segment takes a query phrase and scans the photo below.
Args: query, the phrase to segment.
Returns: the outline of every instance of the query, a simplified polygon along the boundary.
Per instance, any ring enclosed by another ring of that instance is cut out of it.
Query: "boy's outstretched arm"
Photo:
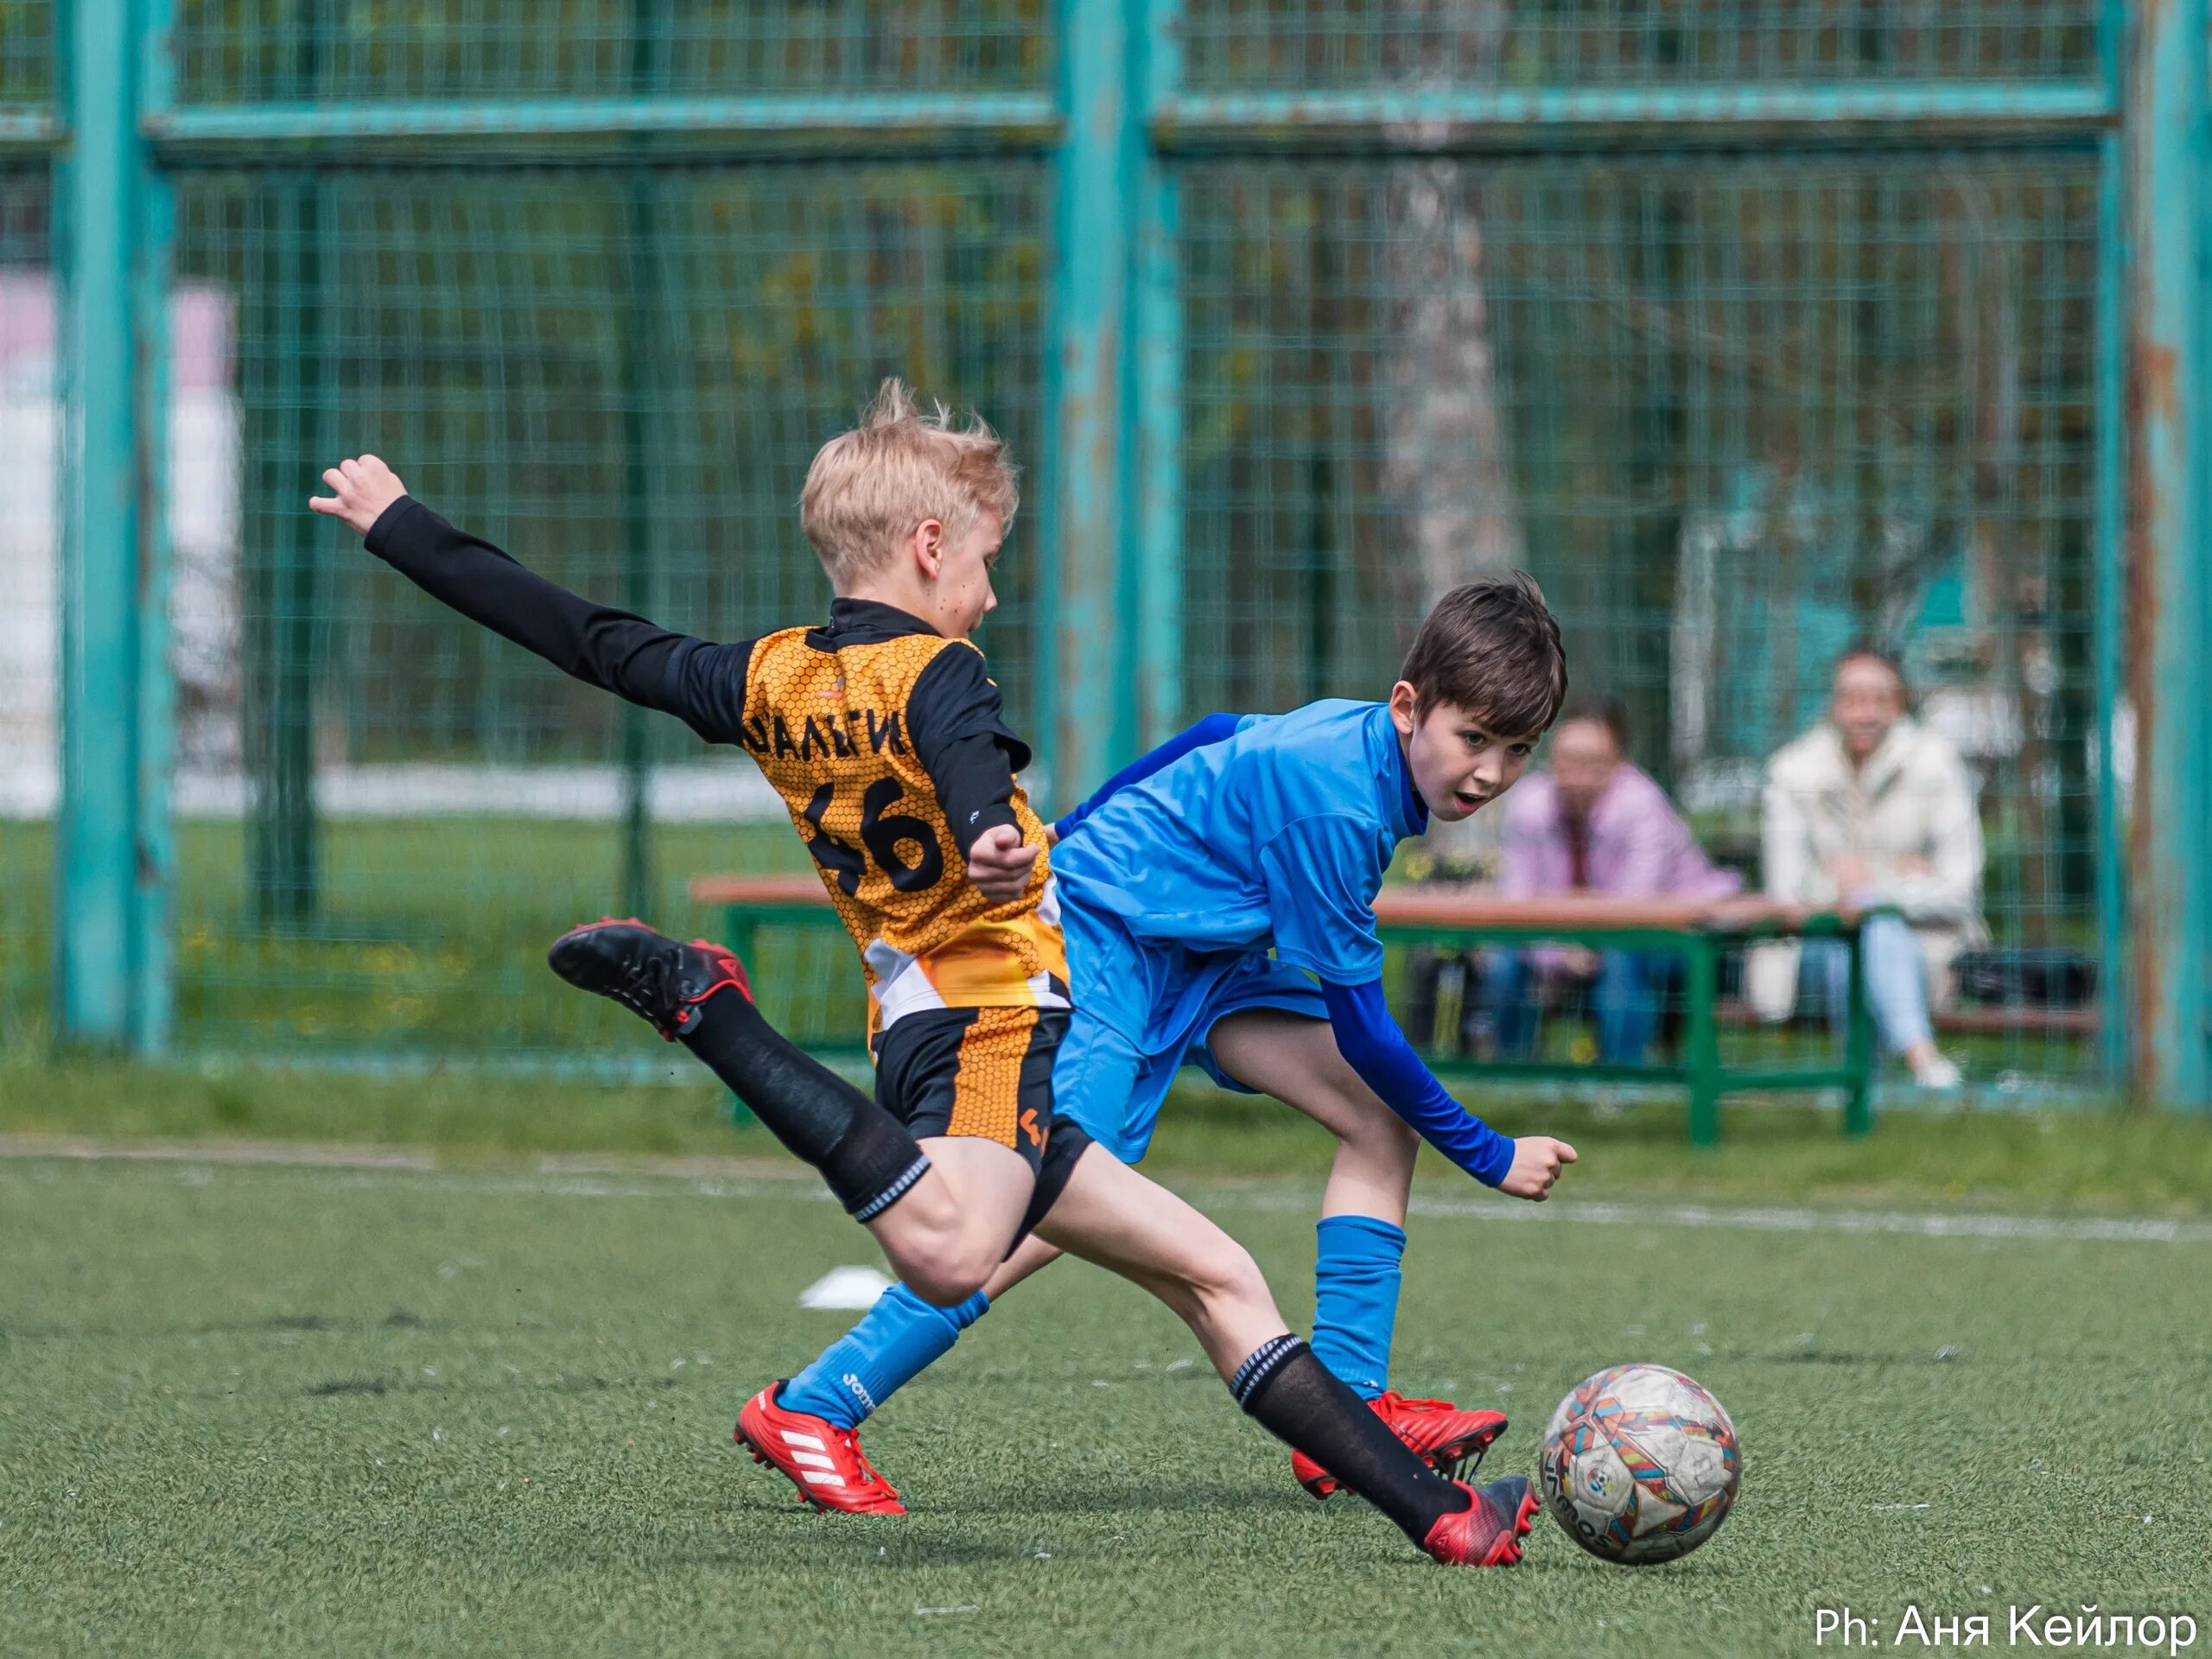
[[[1544,1135],[1510,1139],[1491,1128],[1450,1096],[1414,1051],[1386,1005],[1380,978],[1352,986],[1323,982],[1323,993],[1339,1052],[1372,1090],[1457,1166],[1486,1184],[1514,1196],[1540,1201],[1547,1198],[1563,1166],[1578,1159],[1571,1145]]]
[[[364,454],[323,474],[331,494],[310,499],[310,509],[343,522],[364,536],[369,550],[454,610],[549,661],[572,677],[638,704],[677,715],[708,741],[741,741],[745,673],[753,643],[716,644],[663,629],[635,615],[587,601],[530,570],[493,545],[456,528],[409,495],[398,477],[378,457]]]
[[[1563,1164],[1576,1161],[1573,1147],[1545,1135],[1513,1140],[1491,1128],[1452,1098],[1415,1053],[1386,1005],[1382,988],[1382,948],[1376,934],[1372,900],[1393,844],[1370,823],[1330,813],[1286,823],[1260,851],[1277,957],[1319,978],[1339,1052],[1357,1073],[1387,1105],[1462,1170],[1512,1195],[1539,1201],[1547,1196]]]

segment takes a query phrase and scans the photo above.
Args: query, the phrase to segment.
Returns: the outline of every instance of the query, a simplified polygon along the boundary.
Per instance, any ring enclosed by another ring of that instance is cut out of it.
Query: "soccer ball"
[[[1556,1521],[1581,1547],[1609,1562],[1641,1566],[1673,1560],[1699,1547],[1718,1529],[1737,1497],[1741,1459],[1732,1423],[1719,1403],[1700,1385],[1680,1372],[1653,1363],[1611,1367],[1584,1380],[1560,1402],[1547,1427],[1540,1473],[1548,1508]]]

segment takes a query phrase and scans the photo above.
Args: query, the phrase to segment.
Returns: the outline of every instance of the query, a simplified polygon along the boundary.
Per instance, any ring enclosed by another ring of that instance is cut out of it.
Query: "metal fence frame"
[[[62,797],[56,837],[56,1022],[65,1039],[158,1055],[171,1030],[170,886],[175,861],[167,792],[173,711],[166,668],[164,295],[173,257],[172,176],[182,169],[277,152],[289,158],[424,157],[499,149],[583,160],[670,154],[907,158],[920,153],[1050,158],[1053,180],[1043,482],[1044,731],[1056,777],[1096,778],[1178,725],[1181,661],[1181,331],[1175,161],[1198,156],[1414,156],[2003,144],[2096,154],[2100,165],[2095,546],[2098,864],[2107,1078],[2177,1107],[2212,1109],[2211,880],[2199,843],[2212,808],[2212,719],[2207,703],[2212,590],[2206,571],[2208,442],[2202,184],[2208,98],[2207,0],[2141,8],[2101,0],[2099,73],[2078,82],[1936,80],[1257,93],[1194,91],[1182,77],[1180,0],[1054,0],[1058,88],[1051,92],[338,101],[187,106],[176,96],[173,0],[60,0],[58,109],[0,110],[0,159],[48,158],[54,170],[67,416],[63,490]],[[2141,756],[2133,830],[2124,853],[2110,729],[2123,694],[2139,710]]]

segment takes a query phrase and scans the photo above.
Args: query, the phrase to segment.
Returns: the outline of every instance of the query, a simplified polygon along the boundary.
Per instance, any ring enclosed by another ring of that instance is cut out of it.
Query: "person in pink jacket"
[[[1585,893],[1622,899],[1721,899],[1738,890],[1742,878],[1710,863],[1660,785],[1626,759],[1625,723],[1616,704],[1582,701],[1568,708],[1552,733],[1548,772],[1530,774],[1506,798],[1499,892],[1512,899]],[[1679,960],[1663,954],[1563,946],[1493,952],[1484,976],[1484,995],[1502,1054],[1523,1056],[1534,1048],[1541,1004],[1586,996],[1595,1011],[1599,1060],[1614,1065],[1641,1061],[1655,1033],[1661,999],[1679,976]]]

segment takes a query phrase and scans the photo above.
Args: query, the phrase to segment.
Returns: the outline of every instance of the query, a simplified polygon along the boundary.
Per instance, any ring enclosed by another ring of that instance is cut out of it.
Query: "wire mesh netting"
[[[1182,223],[1185,709],[1280,709],[1323,694],[1379,695],[1428,596],[1477,569],[1529,565],[1564,620],[1578,687],[1623,703],[1632,756],[1675,794],[1708,850],[1757,883],[1766,759],[1821,717],[1837,653],[1862,636],[1898,654],[1929,724],[1965,756],[1986,846],[1980,939],[1933,986],[1980,1075],[2092,1080],[2099,983],[2092,584],[2095,397],[2098,176],[2087,149],[1942,149],[1902,122],[1868,151],[1518,156],[1484,161],[1219,159],[1175,162]],[[712,925],[683,896],[696,874],[807,868],[750,765],[588,690],[438,608],[302,506],[321,467],[350,452],[385,454],[420,495],[561,582],[677,626],[728,639],[818,615],[825,593],[793,511],[805,462],[889,372],[986,414],[1037,475],[1043,464],[1051,162],[1026,152],[967,162],[545,166],[461,138],[409,164],[296,168],[278,155],[176,172],[178,241],[168,309],[179,1044],[188,1050],[505,1057],[634,1050],[620,1015],[558,992],[537,958],[553,931],[608,907]],[[879,93],[1045,92],[1056,83],[1045,0],[435,0],[408,6],[182,0],[172,43],[186,103],[800,95],[836,111]],[[1199,92],[2088,82],[2099,68],[2094,0],[1190,0],[1179,18],[1182,82]],[[0,384],[10,426],[0,510],[0,1009],[36,1021],[50,958],[55,413],[44,168],[0,170]],[[1512,1026],[1511,965],[1398,955],[1392,969],[1414,1022],[1440,1046],[1590,1047],[1605,1019],[1590,976],[1556,1018]],[[760,941],[766,1001],[804,1037],[850,1038],[862,1007],[846,942],[804,930]],[[983,636],[1018,729],[1032,728],[1044,674],[1035,498],[1011,539],[1002,607]],[[0,106],[52,96],[54,8],[0,0]],[[1732,1028],[1732,1052],[1821,1044],[1823,966],[1800,976],[1802,1018],[1776,1033]],[[1657,973],[1643,994],[1658,1041],[1676,1034],[1681,985]]]
[[[54,93],[55,9],[51,0],[0,0],[0,105],[35,105],[50,102]]]
[[[1003,165],[984,169],[877,167],[207,175],[180,192],[180,284],[201,303],[197,341],[178,339],[176,379],[213,395],[182,474],[206,493],[197,545],[179,529],[179,573],[195,572],[176,621],[180,684],[179,1039],[185,1046],[542,1052],[629,1037],[543,970],[543,947],[559,929],[619,905],[687,925],[686,880],[714,870],[808,868],[778,805],[745,756],[709,753],[676,722],[632,712],[445,611],[303,507],[321,468],[349,454],[382,454],[420,498],[575,589],[713,638],[741,638],[822,616],[828,587],[796,526],[798,490],[816,447],[847,425],[885,373],[985,412],[1027,456],[1037,447],[1042,174]],[[845,940],[772,941],[760,976],[804,1034],[852,1027],[863,1005]],[[1029,717],[1028,587],[1035,570],[1016,524],[1001,608],[982,635],[1019,724]]]
[[[1427,597],[1486,568],[1530,567],[1562,619],[1577,688],[1625,704],[1632,758],[1675,791],[1711,849],[1757,878],[1764,760],[1821,716],[1838,654],[1864,639],[1900,656],[1928,723],[1954,740],[1974,775],[1987,847],[1982,905],[1996,945],[2077,957],[2095,949],[2091,546],[2096,197],[2094,162],[1985,155],[1917,160],[1777,158],[1439,163],[1193,163],[1182,175],[1189,365],[1185,511],[1186,708],[1278,709],[1320,695],[1381,696]],[[1976,1036],[1987,1071],[2087,1076],[2096,1051],[2068,1020]]]
[[[429,0],[429,3],[348,6],[290,0],[181,0],[175,30],[180,95],[188,101],[249,102],[334,98],[572,97],[1020,91],[1042,89],[1049,77],[1044,0]]]
[[[48,264],[50,200],[43,172],[0,168],[0,1045],[43,1023],[48,982],[50,833],[56,738],[57,449],[53,296]]]
[[[2097,64],[2097,0],[1189,0],[1181,22],[1187,84],[1205,91],[1325,91],[1392,86],[1577,86],[1947,79],[2066,79],[2090,75]]]
[[[0,0],[0,106],[41,105],[51,100],[53,93],[54,9],[50,0]]]

